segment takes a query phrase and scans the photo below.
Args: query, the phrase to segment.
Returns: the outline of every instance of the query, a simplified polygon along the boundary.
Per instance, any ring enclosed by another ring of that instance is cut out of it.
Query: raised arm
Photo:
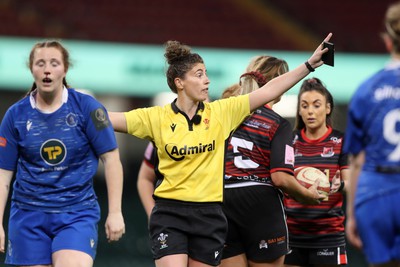
[[[123,112],[108,112],[110,120],[113,126],[115,132],[127,133],[127,125],[125,116]]]
[[[324,53],[328,51],[328,48],[322,49],[322,42],[314,52],[312,56],[307,61],[309,65],[308,68],[305,63],[304,63],[292,70],[271,80],[258,90],[253,91],[250,95],[250,108],[252,111],[265,104],[275,99],[280,96],[309,74],[311,69],[315,69],[323,64],[321,58]],[[330,40],[332,33],[329,33],[324,40],[326,42]]]

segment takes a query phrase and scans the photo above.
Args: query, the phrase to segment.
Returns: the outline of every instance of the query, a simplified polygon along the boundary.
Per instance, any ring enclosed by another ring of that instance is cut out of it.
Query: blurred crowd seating
[[[75,0],[63,1],[41,0],[30,1],[22,0],[0,0],[0,16],[2,20],[0,27],[0,35],[46,38],[59,38],[83,40],[154,44],[160,45],[171,38],[194,46],[248,49],[290,50],[308,50],[314,47],[329,31],[333,32],[337,50],[345,52],[385,52],[382,44],[379,40],[379,33],[382,29],[382,22],[386,6],[393,1],[383,0],[352,0],[324,1],[312,0],[304,1],[282,0],[277,1],[267,0],[208,0],[198,1],[176,0]]]

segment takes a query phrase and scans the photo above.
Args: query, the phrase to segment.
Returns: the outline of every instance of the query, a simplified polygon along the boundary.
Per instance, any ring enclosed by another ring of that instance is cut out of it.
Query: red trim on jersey
[[[272,173],[280,171],[286,172],[292,175],[294,175],[294,173],[293,169],[285,168],[274,168],[270,170],[270,173]]]
[[[327,131],[323,136],[318,139],[310,139],[307,137],[305,132],[306,128],[303,128],[301,131],[301,135],[304,140],[309,143],[318,143],[322,141],[328,137],[332,132],[333,129],[329,126],[327,124]]]

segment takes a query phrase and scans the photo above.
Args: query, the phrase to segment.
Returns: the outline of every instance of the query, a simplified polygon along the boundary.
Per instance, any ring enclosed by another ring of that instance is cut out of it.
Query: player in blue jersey
[[[388,7],[384,21],[385,31],[382,35],[387,50],[391,55],[391,61],[382,69],[362,83],[353,95],[349,107],[344,149],[350,153],[351,177],[347,198],[347,215],[346,232],[348,241],[356,247],[362,249],[370,266],[400,266],[400,214],[398,204],[400,200],[400,82],[400,1]]]
[[[342,150],[343,140],[343,133],[333,128],[332,116],[334,109],[333,97],[321,80],[317,78],[312,78],[303,81],[298,96],[297,109],[293,142],[295,161],[294,168],[305,167],[315,167],[327,175],[331,184],[331,190],[328,200],[321,201],[318,205],[304,205],[291,198],[285,198],[285,207],[289,232],[289,245],[292,253],[286,255],[285,262],[286,266],[334,266],[347,264],[346,248],[344,226],[344,212],[342,208],[344,198],[343,193],[344,186],[349,174],[347,156]]]
[[[167,75],[167,82],[171,90],[177,94],[177,98],[170,104],[160,107],[141,108],[125,112],[110,113],[110,118],[116,131],[126,133],[152,141],[157,152],[158,164],[156,168],[160,175],[154,191],[155,205],[150,216],[149,227],[153,256],[156,266],[195,267],[219,265],[227,231],[226,218],[222,211],[224,158],[226,142],[233,130],[255,109],[276,98],[289,89],[312,71],[323,64],[320,56],[327,51],[320,44],[308,61],[293,70],[273,79],[258,90],[248,94],[206,103],[210,82],[204,62],[198,53],[191,53],[191,48],[176,41],[167,41],[165,55],[168,64]],[[330,33],[324,41],[330,40]]]
[[[114,132],[105,109],[99,102],[92,97],[69,88],[66,81],[66,75],[70,66],[69,53],[59,41],[51,40],[37,43],[32,49],[29,58],[29,67],[34,79],[33,86],[27,95],[8,109],[1,123],[0,130],[0,221],[2,222],[12,179],[15,174],[11,204],[7,242],[3,226],[0,227],[0,251],[5,253],[5,244],[7,243],[6,263],[21,266],[92,266],[95,258],[98,239],[98,223],[100,219],[100,211],[93,185],[93,178],[98,168],[99,159],[103,161],[108,192],[108,214],[105,225],[106,235],[109,241],[119,240],[126,230],[121,209],[123,178],[123,172]]]

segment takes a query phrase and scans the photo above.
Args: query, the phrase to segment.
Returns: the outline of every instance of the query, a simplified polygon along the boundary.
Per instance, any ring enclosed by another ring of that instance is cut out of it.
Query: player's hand
[[[318,192],[318,188],[320,180],[321,179],[316,179],[318,180],[315,180],[314,184],[308,188],[306,189],[310,192],[311,197],[307,198],[300,199],[298,200],[296,199],[297,201],[303,204],[312,205],[318,205],[326,196],[323,195]]]
[[[116,212],[118,213],[109,213],[107,218],[106,220],[105,227],[106,235],[108,242],[118,241],[122,236],[125,232],[125,225],[123,216],[121,212]]]
[[[331,39],[332,35],[332,33],[329,33],[322,43],[320,44],[314,52],[312,56],[308,59],[309,64],[315,69],[320,66],[324,64],[324,63],[321,58],[323,57],[321,56],[329,50],[330,49],[326,48],[323,49],[323,42],[327,42]]]
[[[5,253],[5,233],[4,229],[2,225],[0,225],[0,252]]]
[[[361,250],[363,246],[362,242],[359,236],[356,224],[355,218],[351,216],[347,216],[346,219],[346,225],[345,230],[347,239],[349,242],[351,244],[356,248]]]
[[[332,179],[331,186],[329,194],[332,194],[338,192],[340,188],[341,184],[340,170],[337,170],[333,178]]]

